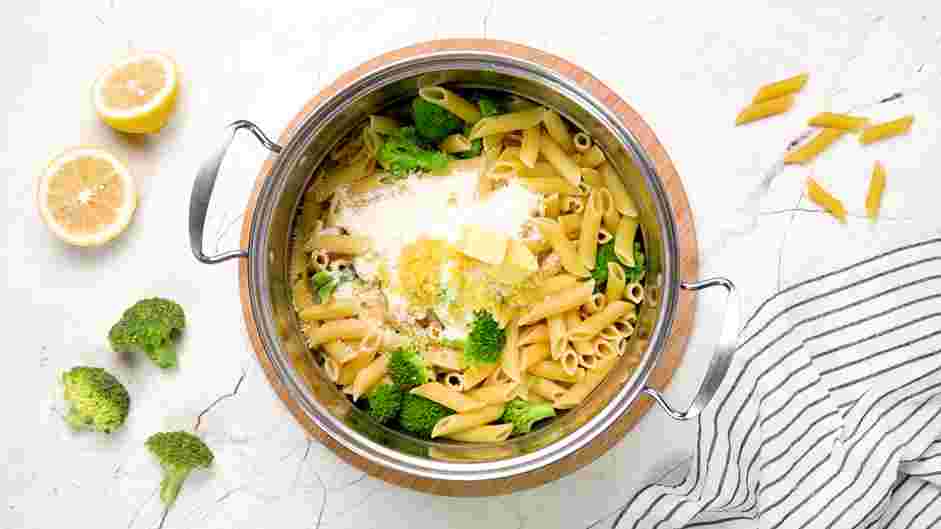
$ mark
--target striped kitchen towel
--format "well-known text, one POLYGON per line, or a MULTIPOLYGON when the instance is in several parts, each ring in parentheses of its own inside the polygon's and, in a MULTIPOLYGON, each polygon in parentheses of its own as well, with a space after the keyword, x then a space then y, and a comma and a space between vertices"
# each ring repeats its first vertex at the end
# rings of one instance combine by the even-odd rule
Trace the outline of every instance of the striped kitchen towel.
POLYGON ((762 304, 746 323, 735 358, 718 393, 699 418, 697 448, 687 464, 637 492, 611 525, 620 529, 703 527, 727 528, 900 529, 941 528, 941 237, 902 247, 786 288, 762 304))

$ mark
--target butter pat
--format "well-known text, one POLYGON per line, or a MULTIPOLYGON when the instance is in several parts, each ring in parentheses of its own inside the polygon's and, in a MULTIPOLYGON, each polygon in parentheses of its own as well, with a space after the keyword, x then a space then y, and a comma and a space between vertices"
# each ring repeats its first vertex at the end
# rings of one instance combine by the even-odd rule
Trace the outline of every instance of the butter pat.
POLYGON ((500 265, 506 257, 509 238, 504 234, 489 230, 473 225, 466 225, 462 227, 461 237, 457 245, 458 249, 465 255, 491 265, 500 265))
POLYGON ((527 277, 538 270, 538 263, 535 255, 531 252, 527 246, 520 241, 512 239, 508 241, 507 255, 504 261, 501 265, 498 272, 500 279, 510 283, 517 283, 522 281, 527 277))

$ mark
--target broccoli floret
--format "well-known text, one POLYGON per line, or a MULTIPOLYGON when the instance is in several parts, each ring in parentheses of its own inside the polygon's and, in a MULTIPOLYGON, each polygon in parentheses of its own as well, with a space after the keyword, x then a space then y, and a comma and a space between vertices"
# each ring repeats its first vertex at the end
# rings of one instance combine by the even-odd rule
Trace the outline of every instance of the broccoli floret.
POLYGON ((387 423, 397 416, 401 406, 403 395, 403 391, 398 387, 392 384, 381 384, 370 392, 367 397, 368 407, 368 414, 381 424, 387 423))
POLYGON ((161 482, 160 498, 167 507, 171 506, 175 500, 185 480, 193 469, 209 467, 214 459, 213 453, 201 439, 189 433, 182 431, 156 433, 148 438, 145 445, 158 460, 164 472, 164 476, 161 482))
POLYGON ((130 400, 128 391, 115 377, 103 369, 95 367, 77 366, 62 374, 65 400, 71 405, 69 411, 65 418, 69 425, 78 430, 89 429, 105 433, 112 433, 123 425, 129 412, 130 400))
POLYGON ((608 278, 608 262, 615 262, 624 269, 627 282, 639 280, 643 277, 645 270, 645 256, 642 250, 640 242, 634 242, 634 254, 635 266, 626 266, 617 256, 614 249, 614 242, 612 241, 598 247, 595 267, 591 272, 591 276, 595 281, 595 291, 599 292, 603 290, 608 278))
POLYGON ((440 404, 423 397, 406 392, 403 399, 399 422, 404 430, 424 438, 429 438, 436 423, 441 419, 453 414, 452 410, 440 404))
POLYGON ((502 419, 503 422, 513 424, 513 434, 518 435, 530 432, 534 423, 540 420, 555 416, 555 411, 551 404, 545 403, 531 403, 518 397, 507 404, 502 419))
POLYGON ((431 374, 423 358, 418 349, 413 346, 403 346, 393 351, 390 356, 388 364, 388 373, 393 382, 401 389, 406 391, 413 388, 431 381, 431 374))
POLYGON ((481 96, 477 103, 482 117, 488 117, 500 114, 501 110, 496 101, 486 96, 481 96))
POLYGON ((109 340, 113 349, 117 352, 131 352, 142 350, 157 365, 162 368, 171 368, 177 365, 176 342, 185 325, 184 311, 177 303, 163 298, 152 298, 140 301, 125 311, 119 322, 112 327, 109 333, 109 340))
POLYGON ((625 270, 626 280, 629 282, 640 280, 644 275, 646 268, 646 258, 641 246, 640 242, 635 242, 633 247, 635 266, 624 266, 625 270))
POLYGON ((439 141, 453 133, 461 130, 463 123, 460 118, 441 106, 427 101, 419 96, 412 101, 412 112, 416 130, 422 136, 431 141, 439 141))
POLYGON ((400 178, 418 170, 429 171, 443 170, 447 167, 448 161, 447 155, 440 151, 424 148, 423 143, 416 132, 414 127, 400 127, 389 136, 378 154, 377 159, 393 176, 400 178))
POLYGON ((500 359, 506 340, 506 333, 495 320, 490 312, 484 310, 474 311, 474 318, 470 326, 470 331, 466 340, 464 350, 464 360, 469 365, 484 363, 495 363, 500 359))

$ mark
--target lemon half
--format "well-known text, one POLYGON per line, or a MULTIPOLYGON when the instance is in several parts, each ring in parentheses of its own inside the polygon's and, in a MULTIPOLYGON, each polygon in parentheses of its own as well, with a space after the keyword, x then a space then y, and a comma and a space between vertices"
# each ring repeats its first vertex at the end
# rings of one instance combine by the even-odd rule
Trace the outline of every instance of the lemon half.
POLYGON ((173 60, 164 54, 151 52, 131 56, 109 67, 93 84, 93 100, 95 108, 101 119, 115 129, 126 133, 153 133, 158 131, 167 123, 174 108, 179 85, 177 69, 173 60))
POLYGON ((66 151, 53 159, 42 174, 38 184, 37 199, 40 216, 54 234, 69 244, 80 246, 98 246, 106 243, 118 236, 129 224, 136 208, 137 198, 134 182, 126 166, 108 152, 92 147, 78 147, 66 151))

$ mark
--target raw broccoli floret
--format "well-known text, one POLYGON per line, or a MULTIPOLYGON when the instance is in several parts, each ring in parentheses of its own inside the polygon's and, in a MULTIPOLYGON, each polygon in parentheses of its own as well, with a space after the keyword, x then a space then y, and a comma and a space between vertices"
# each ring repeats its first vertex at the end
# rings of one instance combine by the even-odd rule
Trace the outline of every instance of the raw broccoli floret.
POLYGON ((377 156, 378 161, 395 177, 403 177, 415 171, 435 171, 442 170, 447 167, 448 159, 447 155, 442 152, 429 148, 425 148, 414 127, 401 127, 392 133, 382 147, 377 156))
POLYGON ((423 397, 406 392, 403 399, 399 420, 403 429, 424 438, 429 438, 436 423, 441 419, 453 414, 452 410, 440 404, 423 397))
POLYGON ((453 133, 461 130, 463 123, 460 118, 441 106, 427 101, 419 96, 412 101, 412 112, 416 130, 422 136, 431 141, 439 141, 453 133))
POLYGON ((513 434, 518 435, 530 432, 534 423, 540 420, 555 416, 555 411, 551 404, 545 403, 531 403, 518 397, 507 404, 502 419, 503 422, 513 424, 513 434))
POLYGON ((634 242, 634 254, 635 266, 627 266, 618 258, 614 250, 614 242, 612 241, 598 247, 595 268, 591 271, 591 276, 595 281, 595 291, 602 291, 608 278, 608 263, 613 261, 621 266, 625 271, 626 280, 629 282, 638 280, 643 277, 645 270, 645 256, 641 248, 640 242, 634 242))
POLYGON ((177 363, 176 342, 185 325, 184 311, 176 302, 161 298, 150 298, 138 302, 124 312, 120 321, 113 326, 109 333, 109 340, 113 349, 117 352, 128 352, 143 351, 157 365, 162 368, 175 367, 177 363))
POLYGON ((403 391, 398 387, 392 384, 381 384, 370 392, 367 397, 368 407, 367 413, 377 421, 382 424, 388 423, 397 416, 401 406, 403 395, 403 391))
POLYGON ((406 391, 413 388, 431 381, 431 374, 422 356, 416 347, 410 345, 398 348, 391 353, 388 364, 388 373, 393 382, 401 389, 406 391))
POLYGON ((466 340, 464 350, 464 360, 468 365, 497 362, 500 358, 506 341, 506 332, 499 325, 493 317, 491 313, 485 310, 474 311, 474 318, 470 326, 470 331, 466 340))
POLYGON ((62 374, 65 400, 71 405, 65 419, 74 428, 80 430, 89 429, 110 434, 124 424, 129 411, 130 399, 128 391, 115 377, 103 369, 95 367, 77 366, 62 374))
POLYGON ((164 474, 160 490, 160 498, 167 507, 171 506, 175 500, 185 480, 191 471, 198 468, 209 468, 214 458, 213 453, 201 439, 189 433, 182 431, 156 433, 148 438, 145 445, 158 460, 163 470, 164 474))
POLYGON ((624 266, 625 270, 626 280, 629 282, 640 280, 644 275, 646 268, 646 258, 644 253, 642 250, 640 242, 635 242, 633 247, 635 266, 624 266))

